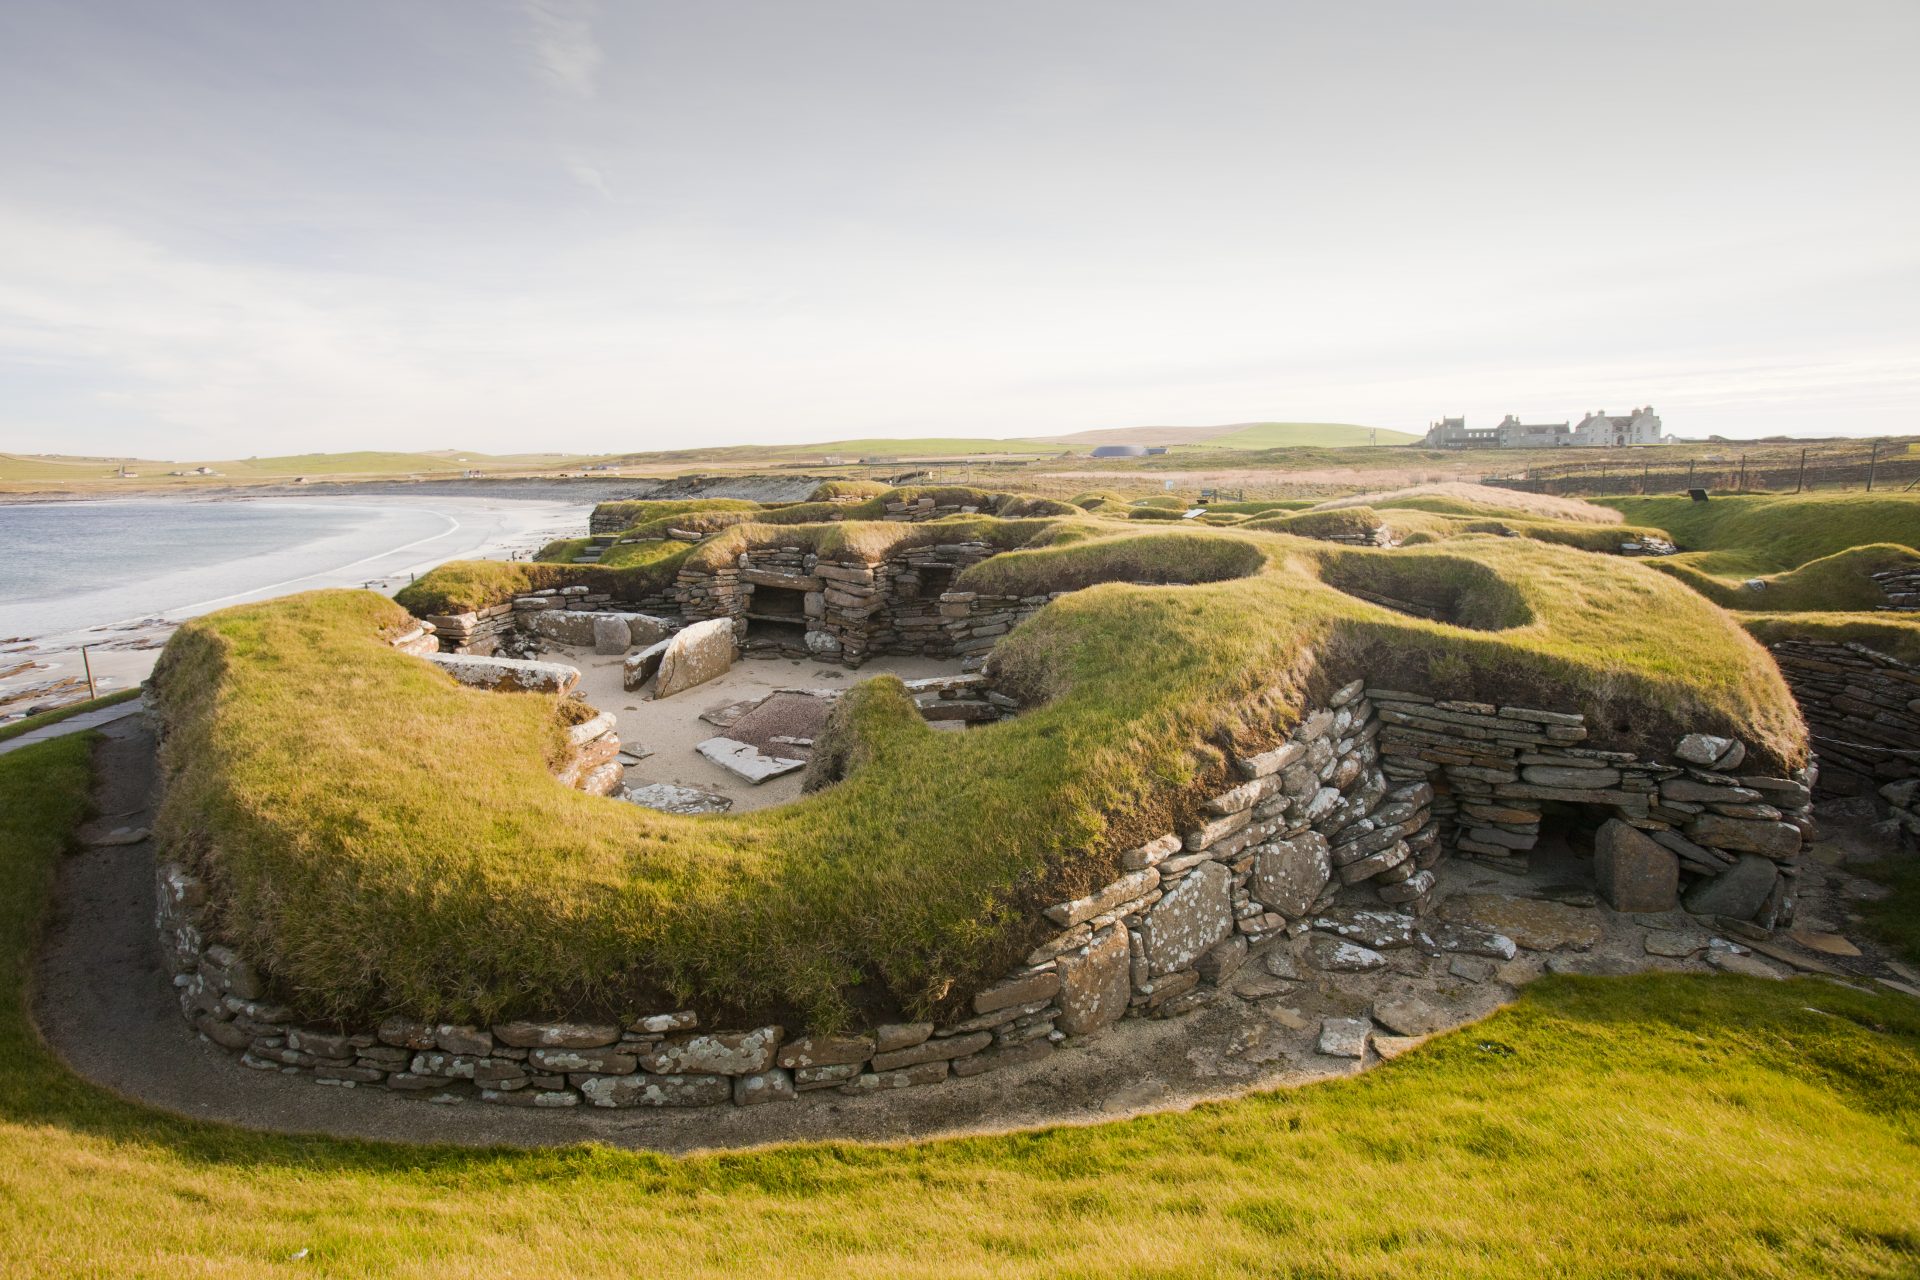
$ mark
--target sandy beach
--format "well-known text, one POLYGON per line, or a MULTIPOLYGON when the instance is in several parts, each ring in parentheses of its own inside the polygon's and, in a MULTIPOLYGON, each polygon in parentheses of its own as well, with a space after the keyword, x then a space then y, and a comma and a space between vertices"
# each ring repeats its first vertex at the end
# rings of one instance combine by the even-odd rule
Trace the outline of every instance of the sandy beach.
MULTIPOLYGON (((166 639, 183 620, 227 606, 324 587, 362 587, 390 594, 435 565, 453 559, 517 557, 530 554, 545 542, 581 529, 593 499, 585 495, 499 496, 413 493, 304 495, 282 499, 241 499, 212 504, 192 499, 60 504, 60 515, 86 525, 138 516, 156 544, 143 549, 155 568, 114 581, 92 579, 77 560, 70 579, 62 580, 59 541, 12 539, 8 562, 0 565, 0 720, 86 698, 89 666, 95 692, 107 693, 142 682, 150 672, 166 639), (283 535, 233 549, 211 551, 183 537, 177 549, 165 544, 165 518, 170 512, 204 518, 248 506, 248 515, 289 516, 297 510, 325 528, 271 529, 283 535)), ((12 505, 7 513, 21 519, 23 509, 12 505)))

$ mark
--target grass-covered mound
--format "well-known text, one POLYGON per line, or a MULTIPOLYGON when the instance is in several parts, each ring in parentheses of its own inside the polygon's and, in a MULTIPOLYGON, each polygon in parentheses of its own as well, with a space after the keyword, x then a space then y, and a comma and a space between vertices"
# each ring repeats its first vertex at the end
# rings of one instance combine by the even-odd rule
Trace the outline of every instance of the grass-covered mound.
POLYGON ((904 486, 892 489, 847 508, 845 514, 851 520, 880 520, 885 517, 887 505, 902 503, 911 504, 930 498, 936 506, 974 507, 978 513, 1008 519, 1016 519, 1081 515, 1081 510, 1070 503, 1035 495, 998 492, 963 486, 904 486))
POLYGON ((996 658, 1005 684, 1035 708, 1014 721, 960 735, 933 733, 891 677, 859 684, 842 703, 823 749, 852 766, 843 782, 784 808, 705 819, 680 818, 570 791, 548 776, 555 722, 550 699, 469 691, 378 638, 407 620, 395 605, 365 592, 320 592, 226 611, 187 623, 170 644, 153 678, 173 781, 160 824, 172 846, 199 861, 225 906, 224 927, 309 1009, 453 1016, 680 1004, 844 1023, 859 1009, 941 1011, 1030 949, 1038 908, 1112 879, 1117 850, 1177 825, 1223 772, 1219 743, 1264 746, 1354 673, 1440 696, 1521 701, 1589 713, 1606 744, 1666 751, 1683 731, 1728 732, 1748 741, 1757 768, 1800 763, 1806 749, 1794 704, 1769 658, 1730 618, 1679 584, 1634 564, 1517 540, 1471 539, 1434 551, 1364 551, 1223 530, 1128 536, 1105 522, 999 521, 981 515, 921 524, 736 525, 690 553, 726 564, 757 536, 873 558, 912 543, 969 537, 1028 552, 969 572, 1011 584, 1252 575, 1182 587, 1097 585, 1055 601, 1005 639, 996 658), (1460 597, 1500 590, 1503 631, 1479 631, 1395 614, 1326 584, 1323 571, 1348 582, 1390 556, 1401 574, 1461 580, 1460 597))
POLYGON ((760 510, 760 503, 741 499, 708 498, 704 499, 626 500, 603 502, 594 507, 592 518, 595 524, 616 524, 623 529, 651 521, 698 512, 741 511, 750 512, 760 510))
POLYGON ((610 593, 617 600, 637 600, 670 586, 693 543, 657 543, 636 552, 623 566, 604 564, 579 565, 562 562, 526 561, 453 561, 439 566, 398 592, 394 598, 409 611, 420 616, 463 613, 497 604, 530 592, 579 584, 610 593))
POLYGON ((1856 643, 1907 663, 1920 665, 1920 615, 1883 612, 1852 613, 1838 612, 1779 613, 1752 612, 1735 615, 1760 642, 1769 645, 1790 639, 1837 644, 1856 643))
POLYGON ((0 1233, 10 1270, 27 1277, 380 1276, 418 1280, 562 1273, 585 1280, 632 1276, 636 1258, 673 1277, 882 1276, 916 1280, 970 1276, 1317 1274, 1344 1280, 1423 1280, 1435 1276, 1614 1278, 1623 1274, 1878 1277, 1911 1273, 1920 1242, 1911 1172, 1920 1135, 1920 1005, 1813 980, 1776 984, 1728 977, 1550 978, 1528 987, 1512 1007, 1360 1077, 1100 1125, 899 1145, 809 1144, 672 1159, 589 1146, 531 1151, 418 1146, 250 1132, 141 1106, 75 1078, 29 1024, 26 979, 59 860, 87 806, 88 742, 79 735, 0 757, 0 1233))
POLYGON ((881 482, 850 479, 837 479, 826 481, 817 486, 809 495, 808 502, 841 502, 863 500, 887 493, 893 487, 881 482))
POLYGON ((1603 498, 1629 520, 1667 529, 1683 554, 1661 560, 1658 565, 1727 608, 1788 612, 1870 610, 1886 601, 1868 574, 1913 563, 1920 553, 1920 494, 1819 493, 1796 495, 1718 495, 1703 503, 1680 496, 1603 498), (1768 584, 1763 591, 1747 591, 1741 584, 1756 577, 1768 584))
POLYGON ((1665 540, 1665 532, 1651 527, 1539 519, 1501 518, 1445 514, 1418 508, 1395 508, 1383 517, 1407 544, 1420 545, 1472 534, 1527 538, 1599 553, 1619 555, 1622 544, 1631 539, 1655 538, 1665 540))
POLYGON ((1367 506, 1350 506, 1345 508, 1282 513, 1259 517, 1240 527, 1245 529, 1292 534, 1296 536, 1318 539, 1341 537, 1367 538, 1388 521, 1380 513, 1367 506))
POLYGON ((1313 509, 1328 510, 1351 506, 1369 506, 1381 509, 1425 510, 1442 514, 1517 519, 1530 519, 1597 524, 1619 524, 1619 512, 1580 499, 1540 494, 1460 482, 1447 482, 1412 486, 1396 490, 1359 494, 1323 502, 1313 509))

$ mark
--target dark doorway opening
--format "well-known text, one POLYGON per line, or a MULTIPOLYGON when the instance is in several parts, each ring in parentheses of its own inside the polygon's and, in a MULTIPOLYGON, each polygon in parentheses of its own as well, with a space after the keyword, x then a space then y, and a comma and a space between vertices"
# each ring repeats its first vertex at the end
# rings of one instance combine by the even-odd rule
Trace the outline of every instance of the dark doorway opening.
POLYGON ((918 598, 924 600, 937 600, 939 596, 951 590, 956 570, 951 566, 925 566, 915 569, 920 584, 917 589, 918 598))
POLYGON ((782 621, 805 618, 805 593, 798 589, 756 585, 749 599, 749 618, 782 621))

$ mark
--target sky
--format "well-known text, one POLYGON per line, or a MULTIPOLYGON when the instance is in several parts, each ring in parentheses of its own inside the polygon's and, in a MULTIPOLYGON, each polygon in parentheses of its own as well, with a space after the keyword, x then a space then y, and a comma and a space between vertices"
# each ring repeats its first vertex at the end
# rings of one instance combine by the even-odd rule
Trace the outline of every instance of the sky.
POLYGON ((1295 3, 1285 0, 679 1, 5 0, 0 28, 0 450, 196 459, 361 448, 593 452, 887 436, 1028 436, 1147 424, 1333 420, 1419 431, 1441 415, 1556 421, 1651 403, 1681 436, 1920 433, 1919 7, 1910 0, 1605 0, 1295 3))

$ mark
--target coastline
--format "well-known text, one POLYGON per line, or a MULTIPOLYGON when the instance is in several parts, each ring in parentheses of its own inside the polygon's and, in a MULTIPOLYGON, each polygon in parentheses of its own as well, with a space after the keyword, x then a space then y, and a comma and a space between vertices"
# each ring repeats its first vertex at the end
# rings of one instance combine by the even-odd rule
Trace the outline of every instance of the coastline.
POLYGON ((170 497, 129 494, 80 501, 244 501, 273 498, 332 504, 419 508, 444 518, 446 529, 391 546, 355 546, 340 563, 283 576, 270 567, 295 556, 305 544, 289 544, 254 556, 227 560, 205 567, 206 593, 187 589, 194 575, 183 575, 180 598, 156 610, 130 612, 129 616, 5 636, 0 648, 0 724, 27 713, 67 705, 89 697, 86 673, 90 665, 96 692, 108 693, 144 682, 166 640, 184 620, 230 605, 323 587, 363 587, 392 594, 418 574, 448 560, 507 558, 529 555, 546 542, 582 527, 593 498, 575 493, 544 498, 526 493, 468 496, 424 493, 419 486, 405 485, 370 494, 301 487, 290 493, 177 494, 170 497), (249 577, 243 566, 258 565, 249 577))

